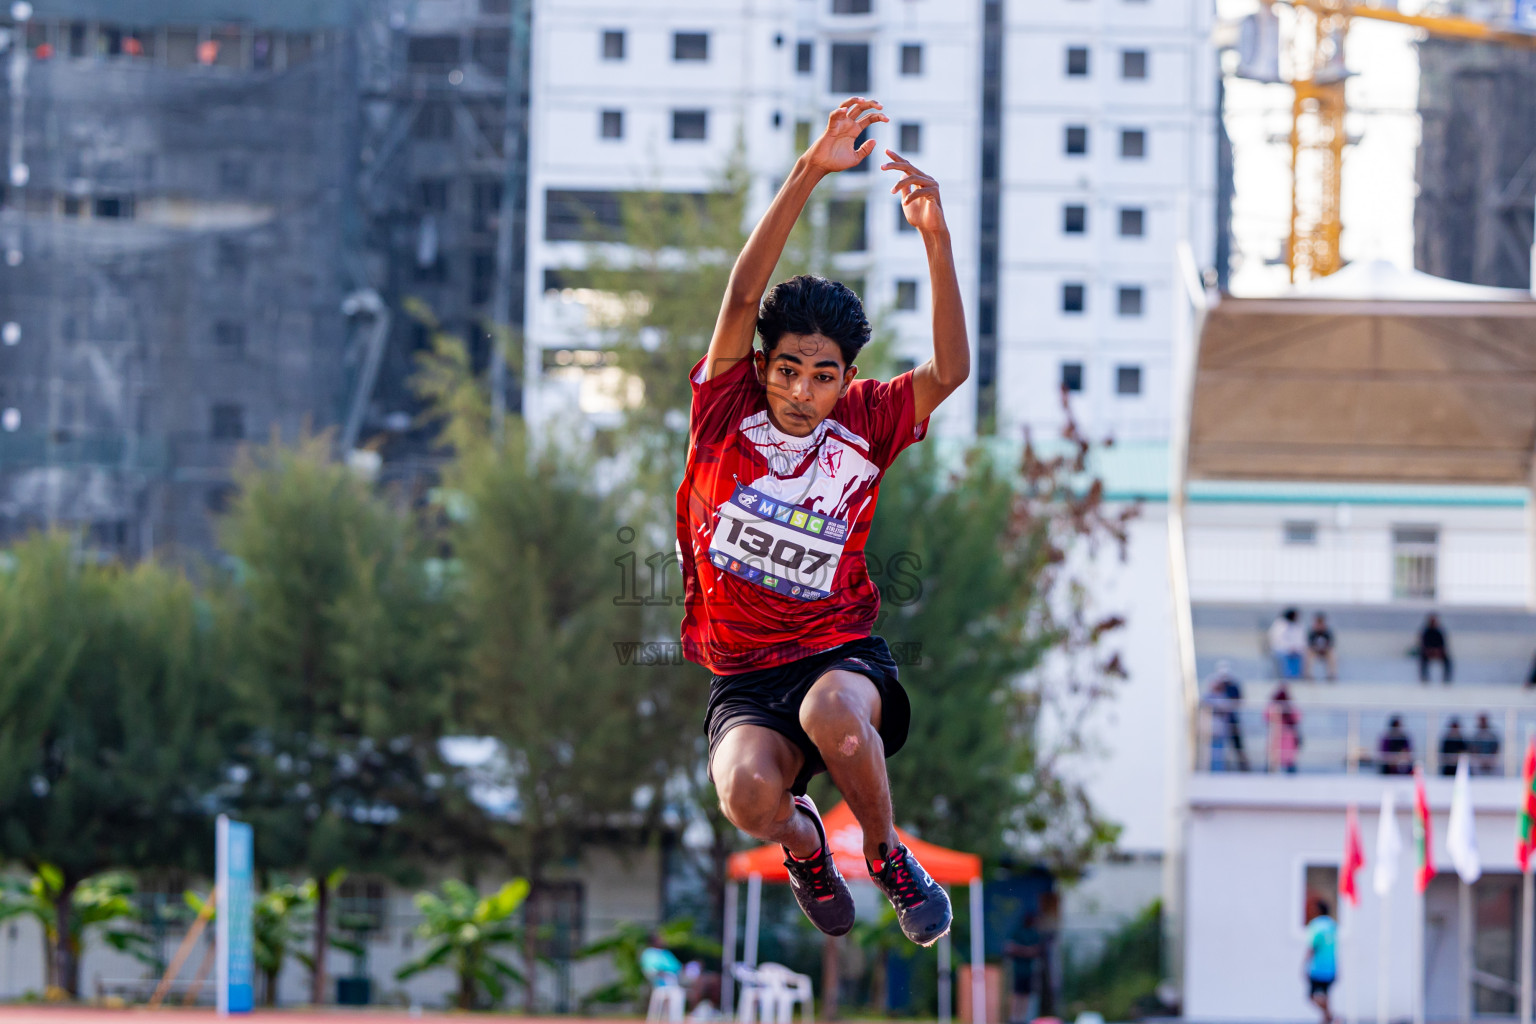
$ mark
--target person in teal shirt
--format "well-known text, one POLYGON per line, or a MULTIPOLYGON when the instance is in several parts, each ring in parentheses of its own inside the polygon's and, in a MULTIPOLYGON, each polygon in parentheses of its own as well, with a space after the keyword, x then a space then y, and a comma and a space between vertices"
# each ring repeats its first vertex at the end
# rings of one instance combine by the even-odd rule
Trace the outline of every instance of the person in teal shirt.
POLYGON ((1315 901, 1317 913, 1307 925, 1307 937, 1306 974, 1309 984, 1309 999, 1321 1010, 1323 1024, 1332 1024, 1333 1019, 1329 1004, 1329 991, 1337 976, 1337 947, 1338 929, 1337 922, 1330 915, 1328 902, 1320 898, 1315 901))

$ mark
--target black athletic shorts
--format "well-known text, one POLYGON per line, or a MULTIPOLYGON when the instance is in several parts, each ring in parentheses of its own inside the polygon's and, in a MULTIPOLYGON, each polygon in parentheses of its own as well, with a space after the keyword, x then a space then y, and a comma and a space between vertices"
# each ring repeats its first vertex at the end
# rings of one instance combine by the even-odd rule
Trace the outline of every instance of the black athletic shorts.
POLYGON ((901 749, 907 737, 911 714, 909 700, 898 679, 898 668, 884 639, 872 635, 781 665, 724 676, 713 676, 704 728, 708 737, 711 772, 714 753, 726 733, 735 726, 747 724, 763 726, 784 735, 802 751, 806 762, 791 788, 794 794, 804 794, 811 777, 826 770, 824 760, 799 723, 799 707, 812 686, 824 673, 841 668, 867 676, 880 692, 882 705, 880 733, 887 759, 901 749))
POLYGON ((1334 982, 1334 979, 1321 980, 1314 978, 1309 978, 1309 998, 1321 995, 1326 997, 1329 993, 1330 988, 1334 982))

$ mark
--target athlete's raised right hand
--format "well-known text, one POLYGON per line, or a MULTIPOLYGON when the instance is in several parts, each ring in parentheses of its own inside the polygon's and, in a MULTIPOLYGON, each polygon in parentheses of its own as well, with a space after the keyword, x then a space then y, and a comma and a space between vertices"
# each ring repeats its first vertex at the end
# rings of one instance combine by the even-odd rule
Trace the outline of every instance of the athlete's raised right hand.
POLYGON ((805 157, 810 167, 822 173, 830 173, 847 170, 857 165, 874 151, 876 144, 875 139, 869 139, 861 146, 854 146, 859 134, 870 124, 889 121, 878 101, 862 97, 852 97, 830 113, 826 129, 807 151, 805 157))

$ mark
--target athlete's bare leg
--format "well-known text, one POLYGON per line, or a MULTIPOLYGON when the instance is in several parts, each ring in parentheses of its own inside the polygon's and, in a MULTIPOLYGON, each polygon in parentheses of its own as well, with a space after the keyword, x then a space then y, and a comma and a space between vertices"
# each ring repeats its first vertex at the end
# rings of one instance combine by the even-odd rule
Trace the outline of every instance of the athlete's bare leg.
POLYGON ((799 710, 800 723, 828 766, 829 773, 863 829, 865 858, 876 864, 899 842, 895 834, 883 743, 879 733, 882 705, 879 691, 871 680, 859 673, 836 669, 821 676, 809 691, 799 710))
POLYGON ((711 763, 711 772, 725 816, 740 829, 758 839, 783 845, 797 858, 809 858, 818 852, 821 838, 808 815, 796 812, 789 789, 804 764, 804 753, 784 736, 763 726, 744 724, 730 729, 720 741, 711 763))

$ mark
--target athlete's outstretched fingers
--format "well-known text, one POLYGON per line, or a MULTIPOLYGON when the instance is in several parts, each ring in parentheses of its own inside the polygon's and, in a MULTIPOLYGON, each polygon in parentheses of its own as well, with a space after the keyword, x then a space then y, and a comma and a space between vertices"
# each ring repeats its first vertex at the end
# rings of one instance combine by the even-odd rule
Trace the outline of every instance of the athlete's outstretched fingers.
POLYGON ((855 97, 843 105, 848 107, 850 116, 856 119, 867 111, 873 110, 878 111, 884 108, 877 100, 864 97, 855 97))
POLYGON ((920 186, 936 184, 934 179, 920 171, 908 175, 897 182, 890 190, 893 194, 907 186, 920 186))
POLYGON ((928 198, 938 202, 939 198, 939 189, 937 185, 916 189, 906 194, 903 199, 903 204, 908 203, 920 198, 928 198))

